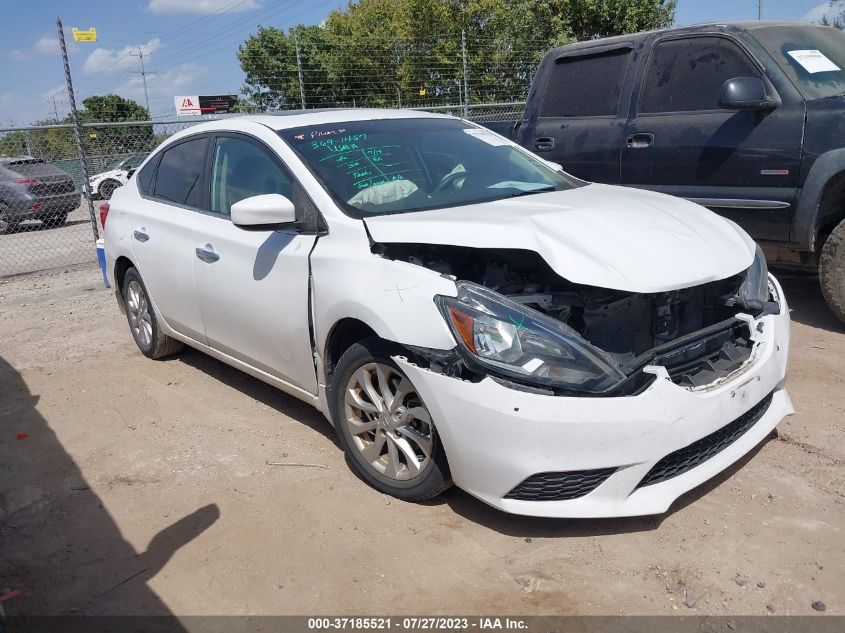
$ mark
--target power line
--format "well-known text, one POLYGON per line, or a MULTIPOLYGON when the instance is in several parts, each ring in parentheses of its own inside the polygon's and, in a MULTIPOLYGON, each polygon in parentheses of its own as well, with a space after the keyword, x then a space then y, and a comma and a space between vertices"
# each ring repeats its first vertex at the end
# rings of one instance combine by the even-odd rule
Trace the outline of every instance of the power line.
MULTIPOLYGON (((136 74, 139 72, 142 78, 143 82, 145 99, 147 112, 149 117, 150 109, 149 98, 148 94, 146 78, 146 74, 144 66, 143 58, 143 54, 141 45, 138 45, 138 55, 140 62, 140 71, 131 71, 136 74)), ((132 55, 134 56, 134 52, 132 55)))

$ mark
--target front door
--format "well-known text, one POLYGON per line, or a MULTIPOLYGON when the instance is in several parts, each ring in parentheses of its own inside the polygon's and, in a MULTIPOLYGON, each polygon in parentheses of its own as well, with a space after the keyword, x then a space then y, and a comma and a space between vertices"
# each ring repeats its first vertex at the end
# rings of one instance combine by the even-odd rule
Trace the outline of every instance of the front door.
POLYGON ((757 240, 787 241, 795 204, 799 176, 804 111, 801 104, 785 100, 775 110, 766 112, 725 110, 719 107, 720 90, 725 81, 739 77, 760 77, 767 85, 771 98, 779 99, 757 63, 738 41, 719 35, 668 37, 655 44, 645 65, 639 95, 635 94, 634 113, 628 122, 622 154, 622 184, 641 187, 692 199, 739 223, 757 240))
POLYGON ((249 230, 236 227, 230 220, 231 206, 238 201, 255 195, 278 193, 294 200, 292 177, 272 150, 252 137, 227 133, 217 135, 212 142, 209 181, 208 212, 197 214, 194 225, 195 277, 208 343, 211 347, 311 393, 317 393, 317 388, 309 328, 309 256, 316 236, 299 234, 296 230, 249 230))

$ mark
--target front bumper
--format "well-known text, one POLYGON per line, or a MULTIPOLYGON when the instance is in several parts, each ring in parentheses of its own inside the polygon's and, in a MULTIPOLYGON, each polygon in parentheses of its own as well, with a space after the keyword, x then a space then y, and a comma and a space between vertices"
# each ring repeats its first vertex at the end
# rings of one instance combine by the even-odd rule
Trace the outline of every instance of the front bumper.
POLYGON ((412 381, 430 411, 444 447, 455 484, 490 505, 511 513, 549 517, 616 517, 665 513, 675 499, 726 469, 758 445, 793 408, 783 385, 787 372, 790 318, 781 287, 771 278, 782 303, 780 313, 751 321, 754 345, 750 359, 732 375, 698 390, 674 385, 661 368, 648 369, 659 376, 647 390, 637 396, 613 398, 561 397, 535 394, 508 388, 488 377, 476 383, 451 378, 417 366, 397 356, 396 360, 412 381), (751 426, 714 455, 682 473, 650 485, 639 485, 654 466, 667 456, 717 432, 755 408, 771 393, 771 403, 751 426), (612 473, 590 492, 575 499, 544 501, 505 498, 514 488, 535 474, 612 469, 612 473))

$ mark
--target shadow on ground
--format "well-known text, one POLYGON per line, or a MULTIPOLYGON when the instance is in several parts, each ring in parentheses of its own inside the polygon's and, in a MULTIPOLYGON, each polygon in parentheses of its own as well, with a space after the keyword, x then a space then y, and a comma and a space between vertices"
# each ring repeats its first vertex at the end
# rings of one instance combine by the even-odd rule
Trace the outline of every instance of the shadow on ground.
POLYGON ((839 321, 827 305, 821 292, 817 275, 813 273, 798 272, 786 269, 782 270, 774 269, 773 271, 781 284, 791 309, 791 317, 794 322, 835 333, 845 333, 845 324, 839 321))
POLYGON ((148 586, 147 581, 158 573, 178 550, 211 526, 219 517, 218 507, 213 504, 196 509, 155 534, 144 551, 138 552, 124 539, 118 526, 84 478, 78 466, 59 441, 51 426, 61 424, 60 420, 47 421, 36 410, 39 396, 31 393, 24 380, 7 362, 0 358, 0 520, 0 594, 7 588, 21 592, 17 596, 2 602, 6 615, 121 614, 172 615, 166 605, 148 586))

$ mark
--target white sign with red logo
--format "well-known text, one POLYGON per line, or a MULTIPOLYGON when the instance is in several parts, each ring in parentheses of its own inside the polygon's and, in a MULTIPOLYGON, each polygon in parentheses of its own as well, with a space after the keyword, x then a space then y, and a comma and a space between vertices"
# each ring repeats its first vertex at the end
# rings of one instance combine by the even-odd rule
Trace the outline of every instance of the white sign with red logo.
POLYGON ((199 96, 195 95, 191 96, 175 96, 174 100, 177 113, 178 116, 196 116, 202 114, 202 113, 199 103, 199 96))

